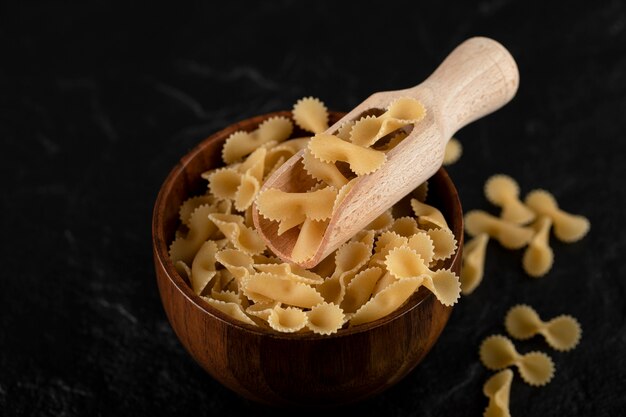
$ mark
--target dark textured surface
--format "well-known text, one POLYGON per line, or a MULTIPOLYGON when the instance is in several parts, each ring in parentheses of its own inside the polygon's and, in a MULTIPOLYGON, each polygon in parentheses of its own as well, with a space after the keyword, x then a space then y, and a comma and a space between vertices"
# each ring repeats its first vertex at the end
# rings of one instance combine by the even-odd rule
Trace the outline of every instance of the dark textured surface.
POLYGON ((456 4, 436 2, 405 6, 385 4, 337 7, 317 2, 274 2, 250 7, 234 2, 217 11, 208 1, 143 8, 130 3, 116 8, 107 2, 64 4, 4 4, 0 10, 0 94, 2 270, 0 290, 0 415, 132 415, 254 413, 256 409, 212 380, 187 356, 168 325, 159 301, 152 264, 150 229, 151 208, 162 180, 176 160, 204 136, 244 117, 286 108, 303 95, 318 95, 333 109, 348 110, 373 91, 406 87, 421 81, 452 48, 467 37, 479 34, 495 37, 511 50, 520 67, 521 85, 517 98, 506 108, 458 133, 465 150, 462 160, 449 170, 459 189, 465 209, 489 208, 482 195, 482 183, 494 172, 504 172, 520 180, 523 193, 540 186, 555 193, 563 207, 591 218, 591 233, 579 243, 566 246, 552 239, 556 257, 554 269, 542 280, 527 278, 521 269, 521 251, 509 252, 490 242, 485 280, 474 294, 462 299, 437 345, 422 364, 400 384, 376 398, 340 411, 367 415, 480 416, 487 402, 480 389, 491 373, 478 362, 477 349, 483 337, 503 331, 503 316, 512 303, 530 303, 546 318, 567 312, 579 318, 584 330, 582 344, 569 354, 552 351, 538 338, 516 344, 522 353, 538 348, 551 354, 557 366, 556 378, 544 388, 530 388, 516 375, 510 396, 513 416, 620 415, 626 406, 623 390, 626 380, 626 270, 623 259, 626 243, 623 231, 626 122, 626 8, 622 1, 562 3, 539 7, 528 2, 497 0, 456 4))

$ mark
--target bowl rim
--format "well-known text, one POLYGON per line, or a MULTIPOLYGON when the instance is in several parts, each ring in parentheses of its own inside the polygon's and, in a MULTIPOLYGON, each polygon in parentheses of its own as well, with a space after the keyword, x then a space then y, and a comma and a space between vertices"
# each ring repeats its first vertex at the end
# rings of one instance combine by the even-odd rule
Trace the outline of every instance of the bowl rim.
MULTIPOLYGON (((204 149, 215 141, 223 140, 235 131, 254 128, 263 121, 271 117, 283 116, 293 120, 291 111, 275 111, 247 118, 229 125, 222 129, 213 133, 201 141, 182 157, 179 161, 170 171, 162 183, 153 207, 151 227, 152 231, 152 244, 154 261, 158 263, 169 280, 188 301, 205 314, 229 326, 261 336, 280 339, 304 340, 331 339, 339 338, 366 332, 384 325, 405 315, 434 295, 422 287, 408 299, 402 306, 391 313, 375 321, 340 329, 335 333, 328 335, 324 335, 308 332, 282 333, 249 324, 236 320, 205 302, 200 295, 195 294, 190 286, 179 274, 169 256, 169 245, 165 238, 163 208, 167 202, 167 197, 174 186, 178 177, 183 174, 187 164, 203 153, 204 149)), ((441 167, 433 176, 441 176, 443 181, 449 186, 455 203, 452 207, 451 219, 457 221, 451 222, 453 234, 457 240, 457 249, 453 256, 446 260, 442 267, 447 269, 460 260, 463 244, 463 219, 462 208, 458 193, 455 186, 445 168, 441 167)), ((330 117, 340 119, 346 112, 329 111, 330 117)), ((161 301, 164 301, 160 292, 161 301)))

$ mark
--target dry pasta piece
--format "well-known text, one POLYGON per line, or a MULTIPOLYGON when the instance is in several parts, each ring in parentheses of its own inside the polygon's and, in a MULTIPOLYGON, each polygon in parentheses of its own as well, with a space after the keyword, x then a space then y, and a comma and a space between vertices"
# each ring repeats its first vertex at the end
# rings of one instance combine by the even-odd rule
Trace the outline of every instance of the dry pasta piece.
POLYGON ((483 414, 484 417, 510 417, 509 404, 511 383, 513 379, 513 372, 509 369, 505 369, 495 374, 487 380, 483 387, 483 392, 485 396, 489 398, 489 403, 483 414))
POLYGON ((423 119, 426 113, 424 106, 417 100, 406 97, 404 98, 399 98, 390 105, 385 113, 377 117, 373 116, 367 116, 360 119, 356 122, 351 131, 350 138, 353 143, 362 146, 373 146, 378 140, 399 129, 410 124, 413 124, 423 119))
POLYGON ((330 277, 335 269, 335 263, 334 258, 335 260, 336 251, 331 253, 314 267, 310 270, 323 277, 330 277))
POLYGON ((372 230, 377 233, 381 233, 387 231, 392 224, 394 220, 391 209, 389 209, 381 214, 368 225, 364 228, 367 230, 372 230))
POLYGON ((346 287, 361 268, 368 262, 372 248, 366 244, 361 242, 348 242, 340 247, 335 254, 335 269, 331 277, 327 279, 318 288, 325 300, 332 303, 340 304, 345 294, 346 287))
POLYGON ((461 143, 456 138, 452 138, 447 142, 444 153, 443 165, 447 166, 456 163, 460 158, 462 154, 463 149, 461 143))
POLYGON ((211 291, 222 292, 230 287, 230 283, 234 281, 233 275, 226 269, 222 269, 217 271, 215 277, 213 281, 214 283, 211 291))
POLYGON ((443 215, 439 210, 434 207, 424 203, 414 198, 410 202, 415 215, 418 219, 418 224, 425 226, 431 227, 442 228, 449 228, 445 219, 443 215))
POLYGON ((249 317, 245 313, 240 305, 236 303, 232 302, 226 302, 206 297, 203 297, 206 302, 213 307, 233 318, 239 321, 250 325, 257 326, 257 324, 249 317))
POLYGON ((319 221, 311 220, 307 218, 302 225, 300 232, 292 250, 291 257, 294 262, 303 262, 313 257, 321 243, 326 229, 328 225, 328 221, 319 221))
POLYGON ((233 163, 251 153, 262 145, 270 141, 281 142, 287 139, 291 134, 293 130, 293 125, 290 120, 284 117, 273 117, 260 124, 258 128, 251 132, 238 131, 229 136, 226 140, 222 149, 222 157, 225 163, 233 163))
POLYGON ((384 253, 386 248, 390 248, 398 247, 407 243, 408 239, 405 237, 401 236, 394 232, 390 231, 385 231, 379 235, 376 241, 375 246, 375 253, 384 253))
POLYGON ((307 328, 315 333, 323 335, 329 335, 337 332, 343 325, 345 321, 345 316, 343 311, 337 304, 323 302, 313 307, 310 311, 306 312, 308 319, 306 326, 307 328))
POLYGON ((325 301, 331 303, 336 303, 340 304, 345 296, 345 286, 338 276, 334 276, 326 279, 322 284, 317 287, 318 292, 320 293, 325 301))
POLYGON ((573 317, 569 315, 561 315, 546 322, 542 321, 537 312, 531 307, 527 305, 518 305, 511 308, 507 314, 505 320, 505 326, 509 334, 515 338, 523 340, 528 339, 537 334, 541 334, 550 346, 559 351, 567 351, 572 349, 577 346, 580 341, 582 333, 581 327, 578 321, 573 317))
POLYGON ((328 129, 328 111, 325 105, 319 99, 311 97, 306 97, 297 101, 292 110, 293 119, 298 126, 307 131, 315 133, 315 134, 320 133, 328 129))
POLYGON ((280 162, 288 159, 293 156, 298 150, 296 145, 288 143, 292 141, 288 141, 280 144, 271 148, 267 149, 264 162, 264 177, 268 177, 270 174, 270 172, 276 170, 281 164, 280 162))
POLYGON ((458 300, 460 296, 460 282, 458 276, 450 270, 446 269, 440 269, 435 271, 430 275, 425 275, 423 284, 443 305, 448 306, 454 305, 458 300))
POLYGON ((261 303, 268 299, 278 301, 284 304, 304 308, 310 308, 324 301, 321 295, 312 287, 302 283, 293 280, 269 273, 257 273, 252 275, 242 283, 243 289, 245 295, 252 300, 258 299, 257 295, 262 296, 261 303))
POLYGON ((216 209, 215 213, 226 214, 231 214, 232 208, 232 204, 230 200, 222 200, 215 203, 215 209, 216 209))
POLYGON ((542 215, 538 220, 536 226, 537 232, 530 242, 523 255, 522 264, 524 269, 528 275, 536 278, 544 276, 552 267, 554 259, 554 254, 552 249, 549 245, 549 234, 552 223, 551 218, 542 215))
POLYGON ((426 265, 430 265, 433 261, 435 257, 435 245, 429 234, 422 231, 420 231, 409 238, 406 244, 409 248, 413 250, 419 255, 426 265))
POLYGON ((350 279, 355 276, 358 271, 367 263, 371 255, 372 247, 362 242, 348 242, 341 246, 337 251, 335 257, 335 261, 336 267, 333 276, 338 276, 348 284, 350 279))
POLYGON ((226 249, 230 249, 234 248, 233 245, 231 245, 228 239, 224 238, 222 239, 214 240, 215 244, 216 243, 218 250, 226 249))
POLYGON ((380 116, 382 118, 388 117, 412 123, 418 122, 424 118, 426 114, 426 109, 420 101, 409 97, 403 97, 394 101, 388 108, 386 113, 380 116))
POLYGON ((378 267, 371 267, 358 273, 350 282, 346 287, 345 294, 341 302, 341 308, 348 313, 353 313, 364 304, 368 301, 373 292, 375 285, 383 274, 383 270, 378 267))
POLYGON ((243 163, 233 166, 215 170, 205 175, 209 182, 208 186, 211 193, 218 198, 230 200, 234 200, 235 206, 237 210, 242 211, 246 210, 251 205, 259 190, 264 172, 264 162, 267 151, 265 148, 259 148, 252 153, 243 163))
POLYGON ((345 141, 333 135, 325 134, 317 134, 310 140, 308 148, 311 152, 313 156, 322 161, 332 163, 339 161, 345 162, 349 164, 351 170, 357 175, 364 175, 372 173, 381 167, 384 163, 386 158, 383 152, 356 145, 345 141))
POLYGON ((310 136, 307 136, 303 137, 299 137, 290 139, 280 144, 282 145, 279 146, 288 147, 293 150, 293 154, 294 154, 307 147, 308 145, 308 141, 310 140, 310 136))
POLYGON ((271 188, 265 190, 260 193, 257 199, 257 206, 260 214, 270 220, 277 221, 281 221, 295 217, 300 218, 304 216, 312 220, 326 220, 331 216, 335 199, 337 195, 337 191, 332 187, 326 187, 316 191, 301 193, 288 193, 277 189, 271 188))
POLYGON ((461 291, 463 295, 471 294, 478 286, 482 280, 484 273, 484 267, 487 244, 490 237, 485 233, 481 233, 466 244, 463 253, 463 266, 462 266, 460 279, 461 283, 461 291))
POLYGON ((393 149, 407 137, 409 137, 407 133, 403 131, 399 131, 399 132, 393 135, 386 143, 382 144, 382 146, 378 147, 375 148, 384 152, 387 152, 393 149))
POLYGON ((480 347, 479 355, 482 363, 489 369, 494 370, 498 370, 515 365, 518 369, 523 380, 533 386, 541 386, 546 384, 553 378, 555 368, 552 359, 544 353, 535 351, 522 355, 517 352, 511 340, 504 336, 500 335, 493 335, 485 339, 480 347))
POLYGON ((335 133, 336 136, 343 140, 348 141, 350 140, 350 135, 353 125, 354 127, 355 122, 353 121, 346 121, 342 123, 342 124, 339 128, 335 133))
POLYGON ((449 259, 457 250, 457 242, 453 233, 449 228, 441 228, 439 229, 431 229, 426 232, 434 244, 434 252, 433 261, 449 259))
POLYGON ((252 268, 253 258, 248 254, 240 250, 234 249, 223 249, 215 255, 215 259, 229 271, 237 281, 238 283, 247 278, 250 274, 254 272, 252 268))
POLYGON ((254 268, 260 272, 266 272, 310 285, 318 285, 324 282, 324 278, 313 272, 294 264, 284 263, 278 264, 274 263, 268 264, 260 264, 254 265, 254 268))
POLYGON ((265 303, 256 303, 251 305, 246 308, 245 312, 249 315, 260 318, 261 320, 267 321, 271 312, 276 306, 280 305, 280 303, 276 301, 272 301, 265 303))
POLYGON ((391 284, 374 296, 357 310, 352 317, 350 321, 350 325, 356 325, 371 322, 388 315, 402 305, 415 291, 422 284, 424 276, 417 276, 408 278, 400 279, 391 284))
POLYGON ((520 192, 518 183, 514 179, 509 176, 501 174, 497 174, 490 177, 486 182, 484 186, 484 192, 487 200, 493 204, 502 208, 501 217, 503 220, 522 225, 529 223, 535 219, 535 213, 523 204, 519 199, 520 192))
POLYGON ((519 249, 528 244, 535 233, 532 228, 520 226, 515 224, 504 221, 481 210, 474 210, 469 212, 465 216, 465 224, 466 232, 472 236, 476 236, 482 233, 486 233, 491 237, 495 239, 504 247, 508 249, 519 249))
POLYGON ((215 201, 214 197, 210 195, 203 195, 201 196, 191 197, 183 202, 180 207, 179 212, 179 216, 182 224, 189 226, 190 217, 194 210, 195 210, 202 205, 209 204, 213 204, 215 201))
POLYGON ((236 197, 238 189, 241 183, 242 174, 235 169, 231 168, 223 168, 215 171, 208 176, 209 185, 208 186, 211 193, 218 198, 232 200, 236 197))
POLYGON ((408 240, 406 237, 400 236, 394 232, 388 231, 381 234, 378 238, 375 245, 375 254, 370 258, 369 265, 372 266, 385 266, 385 258, 391 250, 407 244, 408 240))
POLYGON ((356 233, 351 239, 352 242, 359 242, 363 243, 369 247, 370 249, 374 247, 375 238, 377 233, 373 230, 362 230, 356 233))
POLYGON ((356 121, 351 131, 350 138, 353 144, 365 147, 369 147, 374 145, 383 137, 401 128, 407 124, 399 120, 391 118, 384 118, 373 116, 366 116, 356 121))
POLYGON ((354 185, 355 183, 354 179, 352 179, 346 184, 340 188, 337 194, 333 207, 333 212, 335 212, 344 199, 345 199, 354 185))
POLYGON ((189 231, 186 237, 179 237, 174 240, 170 246, 169 251, 170 258, 174 264, 178 261, 182 261, 187 265, 191 264, 196 253, 205 241, 211 237, 217 230, 213 223, 208 219, 208 215, 216 211, 216 205, 204 205, 199 207, 191 214, 189 222, 189 231))
POLYGON ((282 260, 274 256, 269 256, 261 254, 259 255, 253 255, 254 265, 263 264, 277 264, 282 263, 282 260))
POLYGON ((298 331, 304 328, 308 320, 307 314, 299 308, 291 307, 284 308, 277 306, 271 310, 267 320, 270 327, 280 332, 291 333, 298 331))
POLYGON ((244 219, 244 225, 250 228, 255 228, 254 223, 252 206, 248 206, 248 208, 244 211, 243 215, 244 219))
POLYGON ((238 293, 230 291, 219 291, 211 290, 211 298, 216 300, 225 302, 230 303, 235 303, 241 305, 241 299, 238 293))
POLYGON ((234 204, 235 208, 239 211, 244 211, 248 208, 251 207, 260 189, 261 185, 259 181, 253 176, 249 174, 245 174, 241 177, 241 181, 237 189, 235 195, 234 204))
POLYGON ((237 170, 243 174, 247 174, 255 178, 259 181, 263 180, 265 169, 265 160, 267 153, 267 148, 258 148, 247 157, 245 161, 238 166, 237 170))
POLYGON ((394 275, 387 271, 384 274, 376 283, 372 292, 372 296, 376 295, 389 286, 397 281, 397 279, 394 275))
POLYGON ((195 256, 192 263, 190 280, 192 288, 196 294, 201 294, 215 276, 216 274, 216 258, 217 246, 215 242, 209 240, 202 245, 195 256))
POLYGON ((385 264, 388 271, 398 279, 404 279, 412 277, 422 277, 423 281, 422 285, 429 289, 441 303, 447 306, 455 304, 460 296, 460 283, 458 278, 452 271, 443 269, 435 271, 430 270, 421 257, 413 250, 406 246, 402 246, 389 252, 385 259, 385 264))
POLYGON ((287 231, 304 223, 307 218, 305 214, 295 213, 279 221, 279 226, 277 230, 277 235, 279 236, 287 231))
MULTIPOLYGON (((240 291, 239 284, 235 281, 237 280, 233 279, 227 285, 222 288, 222 291, 225 291, 238 292, 240 291)), ((249 302, 245 297, 242 298, 246 300, 246 304, 250 303, 249 302)))
POLYGON ((555 236, 560 240, 568 243, 575 242, 583 238, 589 230, 590 226, 589 220, 583 216, 570 214, 560 209, 553 195, 547 191, 542 189, 532 191, 526 196, 525 203, 532 210, 539 215, 547 216, 551 218, 553 223, 555 236))
POLYGON ((236 249, 240 250, 250 255, 259 254, 265 250, 265 244, 256 231, 245 226, 243 217, 237 215, 225 214, 212 214, 208 216, 230 242, 234 245, 236 249))
POLYGON ((320 160, 314 157, 308 148, 304 152, 302 161, 304 168, 310 176, 338 189, 347 184, 349 180, 341 172, 334 163, 326 162, 320 160))
POLYGON ((281 156, 267 172, 264 177, 264 181, 276 172, 278 168, 280 168, 285 162, 288 158, 286 158, 281 156))
POLYGON ((390 226, 389 230, 401 236, 407 237, 407 238, 419 232, 419 228, 415 219, 411 217, 402 217, 395 219, 391 226, 390 226))

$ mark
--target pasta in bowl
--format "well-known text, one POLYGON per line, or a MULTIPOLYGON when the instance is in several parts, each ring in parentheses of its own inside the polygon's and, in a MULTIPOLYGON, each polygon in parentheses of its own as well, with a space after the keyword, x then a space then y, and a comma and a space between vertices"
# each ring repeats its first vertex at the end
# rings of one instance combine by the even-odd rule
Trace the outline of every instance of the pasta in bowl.
MULTIPOLYGON (((244 185, 246 176, 265 176, 274 167, 263 167, 263 174, 247 157, 233 172, 223 169, 225 159, 242 160, 241 151, 251 156, 264 145, 258 143, 235 148, 224 144, 239 131, 263 138, 263 126, 271 124, 289 138, 311 137, 310 133, 297 126, 287 133, 277 120, 293 120, 292 112, 278 112, 248 119, 230 126, 204 140, 183 158, 165 180, 155 203, 152 226, 154 258, 159 290, 167 316, 179 339, 194 359, 218 381, 243 396, 256 401, 276 405, 332 405, 358 401, 382 391, 400 380, 420 362, 434 344, 446 323, 451 311, 450 291, 427 285, 413 275, 424 268, 415 255, 420 247, 419 237, 409 246, 409 237, 416 234, 419 224, 409 216, 395 215, 394 224, 379 225, 389 232, 382 239, 406 238, 407 245, 395 245, 376 259, 376 253, 365 261, 368 265, 358 265, 359 252, 369 245, 370 256, 375 244, 373 234, 365 232, 356 236, 334 260, 333 271, 341 264, 346 277, 356 270, 347 284, 339 278, 324 291, 311 291, 326 277, 324 261, 311 271, 301 270, 271 259, 267 253, 254 253, 258 241, 247 231, 252 229, 244 214, 254 198, 248 191, 258 189, 253 180, 244 185), (229 246, 218 240, 207 240, 208 234, 194 231, 194 224, 209 220, 221 236, 235 236, 229 246), (213 194, 228 195, 235 212, 244 212, 238 219, 205 196, 208 179, 213 194), (231 286, 237 277, 246 282, 243 291, 250 303, 243 308, 231 286), (220 274, 205 261, 193 262, 201 250, 205 255, 200 259, 213 259, 222 266, 220 274), (354 282, 371 287, 366 299, 359 291, 347 291, 354 282), (267 292, 268 284, 276 281, 272 288, 288 287, 280 297, 267 292), (334 304, 332 287, 341 289, 342 284, 344 292, 341 301, 334 304), (394 274, 383 287, 384 270, 391 262, 394 274), (289 274, 296 277, 293 285, 280 278, 289 274), (380 294, 376 303, 371 292, 380 294), (254 274, 250 273, 250 263, 254 264, 254 274), (359 310, 361 319, 353 320, 359 310)), ((457 192, 444 169, 440 169, 429 181, 427 202, 420 201, 421 188, 398 205, 408 212, 436 207, 440 217, 433 216, 434 221, 444 220, 456 242, 454 250, 444 259, 439 246, 437 269, 459 276, 462 245, 462 214, 457 192)), ((289 153, 278 150, 273 165, 280 164, 289 153)), ((448 238, 433 227, 429 240, 448 238)), ((344 115, 330 112, 331 123, 344 115)))

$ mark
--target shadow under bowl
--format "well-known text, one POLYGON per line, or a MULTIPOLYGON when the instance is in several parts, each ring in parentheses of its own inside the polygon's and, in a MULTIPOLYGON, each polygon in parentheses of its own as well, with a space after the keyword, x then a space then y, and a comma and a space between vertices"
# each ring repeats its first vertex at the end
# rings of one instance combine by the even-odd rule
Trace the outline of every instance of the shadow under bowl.
MULTIPOLYGON (((186 280, 178 274, 168 255, 168 248, 179 224, 178 209, 186 198, 206 192, 206 182, 199 176, 203 172, 223 165, 221 158, 222 145, 229 135, 238 130, 251 131, 266 119, 276 116, 292 117, 290 112, 282 111, 250 118, 229 126, 205 139, 180 160, 163 183, 154 206, 152 225, 154 264, 162 303, 170 323, 180 341, 197 363, 222 384, 248 399, 274 406, 333 406, 359 401, 383 391, 401 380, 424 358, 438 338, 446 324, 453 308, 444 306, 423 286, 399 309, 377 321, 343 329, 329 336, 307 333, 283 334, 238 322, 207 304, 201 297, 195 294, 186 280)), ((460 275, 463 240, 463 223, 462 210, 457 191, 443 167, 429 181, 428 202, 442 211, 459 244, 458 250, 443 266, 460 275)), ((345 113, 331 112, 331 124, 340 119, 345 113)), ((311 135, 296 128, 292 137, 311 135)))

